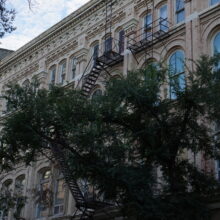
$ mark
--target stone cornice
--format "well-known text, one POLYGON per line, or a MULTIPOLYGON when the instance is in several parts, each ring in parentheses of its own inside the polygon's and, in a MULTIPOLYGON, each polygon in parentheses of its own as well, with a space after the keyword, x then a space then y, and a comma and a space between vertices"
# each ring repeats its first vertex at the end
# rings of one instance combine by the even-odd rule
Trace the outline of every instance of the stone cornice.
POLYGON ((0 64, 0 68, 6 67, 8 65, 12 62, 17 59, 21 60, 22 59, 29 54, 33 54, 33 52, 40 48, 48 42, 51 42, 54 38, 58 36, 66 30, 72 27, 80 22, 104 6, 104 0, 92 0, 68 16, 58 23, 53 26, 43 33, 25 45, 13 53, 9 56, 2 60, 0 64))

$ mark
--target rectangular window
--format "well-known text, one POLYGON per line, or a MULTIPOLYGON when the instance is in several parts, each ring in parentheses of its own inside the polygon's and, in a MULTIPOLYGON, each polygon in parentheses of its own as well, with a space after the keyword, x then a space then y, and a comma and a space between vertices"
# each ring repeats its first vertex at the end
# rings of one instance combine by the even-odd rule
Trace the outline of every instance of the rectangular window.
POLYGON ((145 16, 144 21, 144 38, 148 39, 152 37, 152 14, 149 14, 145 16))
POLYGON ((124 30, 121 30, 119 33, 119 52, 120 54, 124 52, 124 48, 125 34, 124 30))
POLYGON ((160 12, 160 20, 159 22, 160 26, 160 30, 162 31, 166 31, 164 32, 168 31, 168 16, 167 9, 167 5, 163 5, 160 9, 159 14, 160 12))
POLYGON ((60 64, 59 79, 59 83, 63 84, 65 80, 66 72, 66 62, 62 62, 64 63, 60 64))
POLYGON ((74 58, 72 60, 72 79, 74 79, 76 75, 76 70, 77 60, 78 59, 74 58))
POLYGON ((55 78, 56 72, 56 68, 52 68, 50 71, 50 84, 55 84, 55 78))
POLYGON ((111 51, 112 51, 112 38, 110 37, 106 39, 105 42, 105 53, 107 53, 111 51))
POLYGON ((64 179, 58 179, 56 182, 55 192, 54 207, 54 215, 62 214, 64 210, 64 197, 65 193, 64 186, 64 179))
POLYGON ((93 51, 93 59, 94 65, 96 65, 96 61, 99 56, 99 45, 98 44, 94 46, 93 51))
POLYGON ((176 19, 177 23, 179 23, 185 20, 185 0, 176 0, 176 19))

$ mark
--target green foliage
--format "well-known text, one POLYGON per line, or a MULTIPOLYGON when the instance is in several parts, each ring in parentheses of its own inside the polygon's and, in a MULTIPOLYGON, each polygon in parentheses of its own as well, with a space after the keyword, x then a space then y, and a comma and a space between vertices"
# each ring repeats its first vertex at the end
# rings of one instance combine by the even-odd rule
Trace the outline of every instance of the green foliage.
POLYGON ((204 154, 207 159, 218 158, 217 152, 219 144, 213 133, 212 123, 220 120, 220 100, 219 95, 220 90, 219 71, 215 68, 218 58, 209 58, 204 56, 198 61, 194 63, 196 70, 188 73, 187 86, 184 90, 175 85, 176 99, 172 100, 162 95, 168 86, 166 69, 150 66, 147 69, 129 72, 127 76, 119 79, 113 79, 108 82, 104 95, 91 100, 83 98, 79 91, 52 86, 50 90, 38 89, 37 85, 31 85, 23 88, 17 85, 10 85, 8 92, 5 97, 11 112, 2 124, 0 156, 2 160, 1 166, 4 170, 19 161, 25 161, 28 165, 47 149, 51 149, 55 146, 67 152, 68 158, 67 162, 75 178, 85 178, 96 187, 105 198, 118 202, 124 216, 133 216, 138 219, 155 220, 171 220, 208 219, 209 211, 207 207, 208 196, 217 194, 220 185, 214 180, 214 173, 205 172, 197 167, 187 155, 189 151, 191 155, 204 154))
POLYGON ((15 30, 15 27, 13 27, 13 23, 15 15, 15 10, 13 9, 8 9, 8 7, 6 5, 7 0, 0 0, 0 38, 2 38, 5 34, 6 33, 10 33, 15 30))
POLYGON ((17 195, 12 195, 11 191, 7 190, 2 190, 0 194, 0 211, 3 212, 3 213, 6 217, 10 209, 11 210, 13 211, 13 215, 15 219, 18 219, 22 216, 20 216, 22 208, 24 207, 26 199, 25 197, 17 195))

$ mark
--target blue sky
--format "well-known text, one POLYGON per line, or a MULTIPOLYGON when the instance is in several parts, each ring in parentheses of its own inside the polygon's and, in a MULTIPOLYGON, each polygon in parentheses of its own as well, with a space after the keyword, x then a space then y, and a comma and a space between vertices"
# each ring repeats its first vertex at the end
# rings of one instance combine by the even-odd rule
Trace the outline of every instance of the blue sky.
POLYGON ((16 50, 46 30, 77 9, 81 6, 90 0, 32 0, 32 10, 29 9, 28 4, 26 0, 8 0, 9 4, 16 9, 16 16, 14 24, 17 28, 14 32, 10 34, 6 34, 0 41, 0 47, 13 50, 16 50))

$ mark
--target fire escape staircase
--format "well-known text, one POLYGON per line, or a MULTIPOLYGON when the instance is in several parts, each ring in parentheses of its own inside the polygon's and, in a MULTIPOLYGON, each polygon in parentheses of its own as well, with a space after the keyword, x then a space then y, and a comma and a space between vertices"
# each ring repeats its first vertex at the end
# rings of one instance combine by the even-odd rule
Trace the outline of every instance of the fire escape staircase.
POLYGON ((93 211, 93 209, 90 209, 90 208, 81 191, 78 185, 76 180, 73 176, 72 172, 71 172, 67 163, 66 157, 64 151, 59 147, 61 146, 54 146, 54 144, 51 148, 53 155, 60 166, 61 171, 63 174, 66 184, 67 184, 72 195, 75 200, 76 204, 76 208, 82 212, 82 214, 80 218, 80 220, 85 220, 85 219, 89 220, 92 219, 93 211))
POLYGON ((105 207, 110 204, 105 203, 94 199, 90 200, 86 199, 81 190, 73 174, 69 168, 69 164, 65 161, 68 161, 65 153, 60 146, 53 145, 51 148, 54 157, 60 166, 61 172, 63 173, 64 179, 72 195, 75 200, 76 206, 77 209, 72 218, 74 219, 75 218, 78 211, 80 211, 79 216, 79 220, 93 220, 93 216, 95 211, 98 209, 105 207))
POLYGON ((108 70, 108 69, 114 66, 123 61, 123 55, 120 54, 116 49, 112 48, 110 50, 106 52, 106 51, 100 56, 99 56, 96 58, 94 58, 94 55, 92 56, 88 65, 88 66, 92 64, 91 70, 88 73, 88 67, 83 74, 81 79, 82 81, 82 95, 86 97, 88 97, 91 93, 92 89, 94 88, 97 81, 102 71, 105 71, 109 76, 110 74, 108 70), (87 75, 86 73, 87 71, 87 75))

